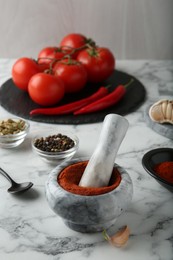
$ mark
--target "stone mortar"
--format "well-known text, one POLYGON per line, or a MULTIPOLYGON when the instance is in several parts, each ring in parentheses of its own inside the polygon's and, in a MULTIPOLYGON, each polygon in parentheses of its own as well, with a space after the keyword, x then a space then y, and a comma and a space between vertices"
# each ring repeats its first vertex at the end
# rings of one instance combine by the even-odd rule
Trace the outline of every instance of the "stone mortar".
POLYGON ((49 176, 45 186, 46 192, 46 197, 49 205, 52 210, 63 219, 64 223, 71 229, 76 231, 85 233, 94 232, 99 232, 110 227, 111 225, 115 224, 116 220, 121 214, 122 212, 126 210, 130 203, 132 198, 133 188, 131 179, 129 175, 125 170, 125 169, 114 163, 114 167, 116 167, 120 173, 122 179, 118 187, 110 192, 104 194, 92 196, 86 196, 74 194, 67 191, 62 188, 58 183, 57 178, 61 171, 68 166, 75 163, 83 161, 88 160, 88 158, 79 158, 77 159, 73 159, 65 162, 53 169, 49 176))

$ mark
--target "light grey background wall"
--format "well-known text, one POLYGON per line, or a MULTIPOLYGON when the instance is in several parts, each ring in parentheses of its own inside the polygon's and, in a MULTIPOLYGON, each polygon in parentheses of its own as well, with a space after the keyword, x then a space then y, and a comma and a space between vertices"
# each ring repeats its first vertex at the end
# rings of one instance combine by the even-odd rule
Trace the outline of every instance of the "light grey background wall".
POLYGON ((53 46, 59 44, 61 38, 65 35, 72 32, 79 32, 95 39, 100 46, 105 46, 110 47, 117 59, 173 59, 173 0, 0 0, 0 58, 16 58, 24 56, 36 57, 40 49, 49 45, 53 46))

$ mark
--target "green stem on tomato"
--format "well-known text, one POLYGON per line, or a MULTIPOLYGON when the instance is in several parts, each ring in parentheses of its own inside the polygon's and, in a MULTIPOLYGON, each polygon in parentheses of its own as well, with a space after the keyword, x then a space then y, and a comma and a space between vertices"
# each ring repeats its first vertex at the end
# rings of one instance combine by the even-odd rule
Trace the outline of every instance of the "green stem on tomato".
POLYGON ((62 63, 69 65, 77 64, 80 62, 72 60, 72 55, 78 51, 89 48, 89 50, 87 50, 92 52, 92 55, 90 56, 97 56, 97 52, 95 46, 96 48, 95 42, 91 39, 90 38, 86 40, 86 44, 83 45, 83 46, 76 48, 73 49, 72 47, 65 46, 57 47, 56 52, 64 51, 63 50, 64 48, 68 48, 72 49, 73 50, 72 51, 60 59, 45 57, 38 58, 36 62, 38 63, 39 60, 44 59, 44 60, 46 59, 51 61, 49 66, 50 66, 48 70, 45 71, 45 73, 52 74, 53 72, 53 65, 58 61, 63 61, 64 59, 68 59, 68 61, 62 63))
POLYGON ((89 47, 87 51, 88 53, 91 57, 98 57, 99 56, 98 49, 97 51, 96 47, 90 47, 90 49, 89 47))
MULTIPOLYGON (((76 48, 73 49, 70 47, 68 47, 72 49, 72 50, 70 53, 64 56, 65 57, 71 56, 77 52, 83 50, 83 49, 92 48, 96 47, 96 43, 90 38, 88 38, 87 40, 86 38, 86 43, 80 47, 76 48)), ((69 46, 67 46, 62 46, 62 48, 65 48, 69 46)))

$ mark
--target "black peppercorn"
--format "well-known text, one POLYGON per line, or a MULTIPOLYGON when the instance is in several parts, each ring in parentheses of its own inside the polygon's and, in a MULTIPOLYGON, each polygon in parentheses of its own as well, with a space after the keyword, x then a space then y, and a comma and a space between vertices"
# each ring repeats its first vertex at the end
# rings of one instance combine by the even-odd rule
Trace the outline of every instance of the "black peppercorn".
POLYGON ((69 137, 65 135, 63 135, 59 133, 59 134, 54 135, 50 135, 46 137, 42 137, 37 139, 34 141, 34 145, 36 148, 46 152, 62 152, 71 149, 75 144, 73 140, 69 137))

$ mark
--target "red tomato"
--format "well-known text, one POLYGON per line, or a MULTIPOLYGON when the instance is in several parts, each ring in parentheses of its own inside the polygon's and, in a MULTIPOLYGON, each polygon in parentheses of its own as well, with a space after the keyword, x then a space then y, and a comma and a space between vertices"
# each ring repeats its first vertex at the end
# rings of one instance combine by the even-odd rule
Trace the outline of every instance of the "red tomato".
POLYGON ((61 39, 60 46, 67 46, 73 48, 78 48, 84 45, 85 45, 85 44, 87 40, 87 39, 84 35, 75 33, 70 34, 66 35, 62 40, 61 39))
POLYGON ((15 85, 19 88, 26 91, 28 90, 28 83, 31 77, 37 73, 41 72, 40 71, 40 70, 37 63, 33 60, 29 58, 25 57, 18 59, 14 64, 12 68, 12 79, 15 85))
POLYGON ((63 58, 65 55, 70 54, 70 53, 72 50, 68 48, 63 47, 46 47, 39 52, 38 57, 38 63, 41 70, 42 71, 43 71, 50 68, 50 64, 56 59, 58 60, 63 58))
POLYGON ((80 52, 77 57, 77 60, 82 63, 85 67, 87 71, 88 75, 88 81, 93 82, 100 82, 107 79, 112 73, 115 68, 115 59, 113 55, 109 49, 101 47, 96 47, 98 48, 90 48, 80 51, 80 52))
POLYGON ((46 106, 50 106, 55 104, 57 103, 63 98, 64 94, 64 84, 62 80, 52 75, 43 73, 38 73, 31 78, 28 85, 28 91, 31 98, 34 102, 40 105, 46 106))
POLYGON ((65 60, 56 63, 53 69, 54 73, 54 75, 61 79, 64 82, 65 86, 65 92, 67 93, 71 93, 80 91, 85 85, 87 81, 87 73, 83 65, 75 60, 70 59, 63 59, 65 60))
MULTIPOLYGON (((74 33, 66 35, 62 40, 61 39, 60 46, 65 46, 71 48, 71 50, 73 50, 77 48, 81 48, 82 46, 86 46, 85 45, 88 41, 88 40, 84 35, 75 33, 74 33)), ((79 52, 80 51, 75 51, 72 57, 75 58, 76 58, 76 57, 79 52)))

